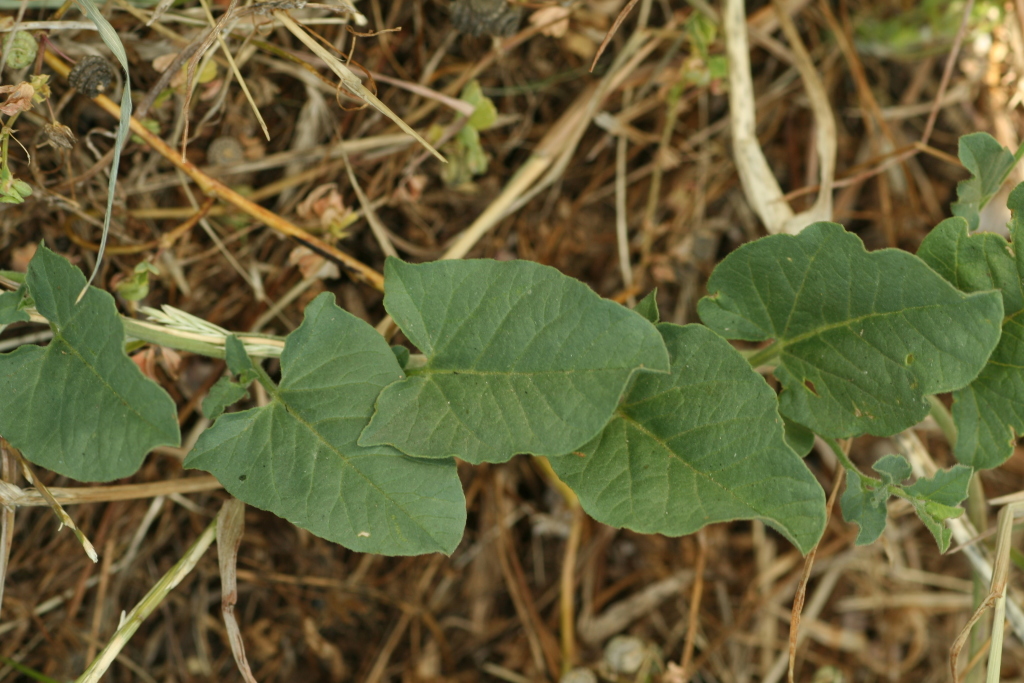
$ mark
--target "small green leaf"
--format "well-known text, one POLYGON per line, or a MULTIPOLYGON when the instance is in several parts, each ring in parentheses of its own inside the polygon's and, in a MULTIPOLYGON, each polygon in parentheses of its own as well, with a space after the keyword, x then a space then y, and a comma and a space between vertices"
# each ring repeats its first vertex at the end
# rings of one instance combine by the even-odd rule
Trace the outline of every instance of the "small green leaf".
POLYGON ((228 406, 232 405, 245 398, 248 394, 246 387, 231 380, 227 377, 221 377, 210 389, 207 395, 203 400, 201 406, 203 415, 210 420, 218 418, 228 406))
POLYGON ((949 546, 952 532, 944 525, 945 520, 960 516, 964 510, 957 506, 965 499, 973 469, 960 464, 948 470, 940 470, 931 478, 922 478, 904 488, 901 483, 911 476, 913 470, 904 457, 890 454, 880 459, 872 468, 882 476, 881 480, 874 480, 854 472, 849 473, 847 488, 840 501, 844 519, 861 527, 855 544, 864 546, 878 539, 885 527, 887 501, 893 494, 906 499, 933 536, 940 550, 945 553, 949 546))
POLYGON ((146 297, 149 292, 149 279, 150 275, 159 275, 159 269, 151 263, 147 261, 143 261, 135 266, 132 276, 121 281, 117 286, 118 293, 127 301, 138 301, 146 297))
MULTIPOLYGON (((255 371, 254 365, 248 356, 242 343, 235 334, 231 334, 226 338, 225 347, 225 359, 228 368, 233 375, 240 376, 246 376, 253 375, 255 371)), ((254 376, 247 379, 245 382, 247 384, 256 378, 254 376)))
POLYGON ((797 455, 787 446, 774 392, 727 341, 700 325, 680 326, 666 323, 658 326, 671 356, 672 374, 641 373, 605 429, 577 452, 549 459, 557 475, 576 492, 585 511, 602 523, 646 533, 660 533, 673 536, 691 533, 710 523, 740 519, 760 519, 781 532, 806 554, 820 538, 825 524, 825 492, 797 455))
POLYGON ((634 311, 641 315, 653 324, 660 323, 660 314, 657 302, 657 288, 655 288, 639 302, 635 306, 634 311))
POLYGON ((1024 243, 1024 183, 1011 192, 1009 204, 1013 213, 1010 227, 1014 254, 1003 237, 993 233, 969 234, 965 221, 959 218, 947 219, 934 228, 920 245, 919 256, 956 287, 965 292, 999 290, 1003 298, 1004 313, 1001 338, 983 370, 970 385, 955 392, 952 413, 958 431, 954 452, 958 461, 978 469, 993 468, 1005 462, 1013 453, 1016 434, 1024 434, 1024 279, 1024 250, 1016 246, 1024 243))
POLYGON ((26 322, 30 320, 30 316, 25 312, 21 308, 27 288, 23 285, 16 291, 10 291, 0 294, 0 325, 6 325, 16 322, 26 322))
POLYGON ((888 486, 899 486, 912 475, 912 468, 909 462, 903 457, 893 454, 888 454, 879 459, 871 468, 881 475, 883 483, 888 486))
POLYGON ((925 395, 955 390, 969 384, 981 370, 999 338, 1002 319, 1002 299, 996 292, 963 295, 915 256, 892 248, 868 253, 858 238, 835 223, 814 223, 795 236, 775 235, 741 246, 718 265, 708 282, 709 295, 700 301, 698 311, 706 324, 727 338, 755 341, 775 340, 768 353, 775 353, 779 363, 775 373, 782 385, 780 412, 825 437, 843 438, 862 434, 891 435, 918 423, 930 410, 925 395))
POLYGON ((474 106, 474 112, 467 121, 467 125, 478 131, 485 130, 493 126, 497 119, 497 110, 492 100, 484 95, 478 81, 474 79, 465 86, 461 95, 460 99, 474 106))
POLYGON ((801 457, 806 457, 811 451, 814 445, 815 434, 804 426, 787 418, 784 418, 785 439, 788 445, 801 457))
POLYGON ((1017 156, 1002 146, 988 133, 980 132, 961 136, 959 140, 958 155, 965 168, 971 173, 971 178, 959 182, 957 188, 958 200, 951 205, 952 214, 966 219, 972 231, 979 227, 980 211, 998 191, 1018 160, 1020 151, 1017 156))
POLYGON ((948 470, 939 470, 932 479, 920 479, 905 489, 917 514, 935 538, 940 551, 945 552, 949 547, 952 531, 944 524, 945 520, 958 517, 963 514, 964 509, 957 506, 967 498, 970 479, 973 473, 972 468, 964 465, 957 465, 948 470))
POLYGON ((383 388, 404 376, 389 346, 373 328, 335 305, 331 293, 323 293, 306 307, 304 323, 287 338, 281 357, 281 383, 276 388, 264 374, 260 378, 272 398, 269 405, 220 416, 213 427, 204 432, 185 462, 185 467, 205 469, 215 475, 230 493, 245 502, 278 515, 315 534, 357 551, 406 556, 438 551, 451 553, 460 541, 465 523, 465 501, 454 460, 416 460, 387 446, 361 447, 355 442, 373 412, 374 400, 383 388))
POLYGON ((888 493, 879 498, 878 489, 870 487, 858 476, 851 473, 847 477, 846 488, 840 500, 840 505, 843 517, 848 523, 853 523, 859 525, 859 531, 855 542, 856 546, 868 545, 877 540, 883 534, 887 520, 887 505, 888 493))
POLYGON ((177 446, 180 442, 175 402, 158 385, 146 378, 124 352, 124 330, 110 294, 91 287, 79 303, 74 302, 86 283, 82 272, 41 244, 29 266, 27 282, 39 313, 49 320, 55 337, 47 347, 24 346, 11 353, 0 355, 0 433, 24 453, 30 461, 79 481, 106 481, 133 475, 150 449, 162 445, 177 446))
POLYGON ((594 437, 611 417, 629 381, 638 370, 668 371, 668 355, 658 330, 639 315, 614 302, 601 298, 585 285, 549 267, 526 261, 443 261, 413 266, 389 257, 385 266, 385 308, 414 345, 426 356, 426 364, 405 380, 386 387, 377 400, 376 412, 359 441, 360 445, 388 444, 417 457, 458 457, 473 463, 506 461, 515 454, 558 455, 574 450, 594 437))

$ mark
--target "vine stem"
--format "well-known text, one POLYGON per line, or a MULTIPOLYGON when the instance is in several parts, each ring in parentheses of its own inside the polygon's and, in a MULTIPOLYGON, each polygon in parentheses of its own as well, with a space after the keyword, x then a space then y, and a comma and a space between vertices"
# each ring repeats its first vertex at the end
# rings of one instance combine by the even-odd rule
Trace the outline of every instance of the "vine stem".
POLYGON ((931 406, 929 415, 931 415, 939 427, 951 448, 955 447, 957 440, 957 429, 950 412, 945 405, 937 396, 929 395, 927 398, 931 406))
POLYGON ((778 342, 774 342, 763 349, 758 350, 746 357, 752 367, 756 368, 760 366, 765 365, 771 360, 780 354, 781 348, 778 342))

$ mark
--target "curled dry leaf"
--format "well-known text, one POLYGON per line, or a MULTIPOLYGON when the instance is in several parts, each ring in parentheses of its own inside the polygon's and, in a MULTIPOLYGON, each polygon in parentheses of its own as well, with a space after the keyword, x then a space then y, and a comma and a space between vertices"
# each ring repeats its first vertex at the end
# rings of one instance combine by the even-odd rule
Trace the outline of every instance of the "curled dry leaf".
POLYGON ((290 265, 297 266, 304 278, 314 276, 323 279, 334 279, 340 277, 340 271, 337 265, 304 246, 298 246, 290 252, 288 259, 290 265))
POLYGON ((570 9, 566 7, 556 6, 548 6, 537 10, 530 15, 529 20, 530 24, 543 27, 540 32, 544 35, 557 38, 565 36, 569 27, 569 19, 570 9))
POLYGON ((8 94, 7 99, 2 103, 0 103, 0 110, 4 115, 11 116, 21 112, 31 109, 33 105, 32 99, 36 91, 29 82, 22 82, 15 85, 10 85, 0 86, 0 94, 8 94))
POLYGON ((29 263, 35 255, 39 244, 31 242, 22 246, 13 248, 11 251, 10 269, 15 271, 24 273, 27 272, 29 263))
POLYGON ((317 220, 322 229, 338 236, 351 221, 351 209, 345 205, 335 183, 326 183, 313 189, 296 209, 297 214, 305 220, 317 220))

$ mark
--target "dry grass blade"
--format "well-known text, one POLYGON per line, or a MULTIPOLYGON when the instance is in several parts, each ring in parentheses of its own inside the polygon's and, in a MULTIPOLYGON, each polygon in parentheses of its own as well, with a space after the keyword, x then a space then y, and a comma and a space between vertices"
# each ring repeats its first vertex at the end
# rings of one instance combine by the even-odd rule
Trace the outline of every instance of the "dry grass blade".
POLYGON ((246 683, 256 683, 247 660, 241 632, 234 614, 234 609, 237 602, 237 560, 238 550, 244 531, 245 504, 234 498, 226 500, 217 519, 217 542, 218 562, 222 588, 221 609, 233 657, 240 672, 246 683))
POLYGON ((71 530, 92 562, 98 562, 98 556, 95 549, 90 541, 78 527, 56 499, 50 493, 46 486, 42 484, 35 475, 28 462, 18 451, 6 444, 8 450, 15 455, 21 467, 23 475, 29 483, 32 483, 60 522, 61 527, 66 526, 71 530))
MULTIPOLYGON (((242 196, 221 182, 210 177, 189 161, 184 161, 158 136, 154 134, 135 118, 130 118, 130 131, 137 135, 155 150, 174 164, 194 181, 205 194, 217 197, 232 204, 255 219, 284 234, 300 240, 336 261, 348 271, 365 282, 383 291, 383 276, 368 266, 263 207, 242 196)), ((51 52, 47 51, 44 56, 46 63, 64 78, 70 70, 62 60, 51 52)), ((121 110, 110 98, 100 95, 95 98, 96 103, 116 117, 121 116, 121 110)))
POLYGON ((446 159, 424 139, 362 84, 361 80, 336 57, 316 41, 283 10, 275 10, 273 14, 277 19, 311 51, 323 60, 328 67, 338 76, 345 89, 372 106, 395 123, 405 132, 416 140, 442 162, 447 163, 446 159))
POLYGON ((122 619, 121 624, 104 648, 81 676, 77 679, 75 683, 97 683, 102 677, 143 621, 162 603, 165 598, 195 566, 212 543, 216 535, 217 520, 213 520, 169 571, 157 582, 134 608, 122 619))
POLYGON ((1007 599, 1006 591, 1009 574, 1010 558, 1012 544, 1013 524, 1018 514, 1024 513, 1024 503, 1017 502, 1004 506, 999 512, 997 526, 997 543, 994 554, 993 569, 989 593, 975 611, 950 648, 950 670, 954 683, 959 683, 960 675, 958 663, 960 654, 975 624, 989 608, 993 608, 992 635, 990 643, 986 683, 997 683, 1000 679, 1000 672, 1007 599))

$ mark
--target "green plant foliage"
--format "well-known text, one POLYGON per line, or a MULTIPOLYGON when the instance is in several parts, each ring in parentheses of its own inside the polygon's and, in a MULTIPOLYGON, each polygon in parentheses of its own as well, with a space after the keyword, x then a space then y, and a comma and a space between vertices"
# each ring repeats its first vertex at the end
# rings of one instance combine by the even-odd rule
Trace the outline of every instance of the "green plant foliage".
POLYGON ((650 322, 655 325, 660 322, 660 313, 657 302, 657 288, 655 288, 639 302, 635 306, 634 310, 650 322))
POLYGON ((306 307, 304 323, 288 337, 281 358, 281 382, 277 387, 256 367, 272 401, 266 406, 221 416, 200 438, 184 465, 213 473, 231 494, 247 503, 272 512, 317 535, 358 551, 401 556, 439 551, 450 554, 459 543, 465 522, 465 500, 453 460, 414 460, 387 446, 362 447, 355 442, 373 412, 373 402, 383 387, 404 377, 392 350, 371 326, 339 308, 330 293, 323 293, 306 307))
POLYGON ((232 374, 238 376, 238 382, 222 376, 210 389, 201 406, 204 416, 211 420, 215 419, 221 415, 227 407, 245 398, 248 394, 247 388, 250 383, 258 378, 258 373, 245 351, 243 343, 234 335, 229 335, 225 342, 225 357, 228 368, 232 374))
POLYGON ((138 469, 148 451, 159 444, 177 446, 180 442, 175 403, 160 387, 145 377, 124 351, 124 331, 110 294, 91 287, 79 303, 74 302, 86 283, 83 274, 64 259, 41 244, 29 265, 27 284, 38 311, 50 321, 54 336, 48 347, 24 346, 11 353, 0 355, 0 433, 32 462, 80 481, 107 481, 131 475, 138 469))
POLYGON ((998 290, 1002 294, 1004 315, 1000 341, 981 373, 970 385, 955 392, 952 413, 958 431, 954 452, 958 461, 979 469, 994 468, 1013 455, 1014 433, 1024 434, 1024 294, 1024 253, 1017 246, 1024 243, 1024 215, 1024 185, 1019 185, 1011 194, 1009 204, 1013 212, 1011 232, 1015 254, 1010 253, 1007 242, 1002 236, 992 233, 969 234, 966 222, 960 218, 947 219, 934 228, 919 247, 918 255, 949 282, 964 292, 998 290))
POLYGON ((149 290, 149 281, 150 275, 159 275, 159 269, 151 263, 147 261, 142 261, 136 265, 131 276, 120 282, 117 286, 118 293, 127 301, 139 301, 148 296, 149 290))
POLYGON ((934 537, 941 551, 945 552, 949 546, 951 533, 944 523, 947 519, 959 517, 964 510, 956 506, 966 499, 972 468, 959 464, 949 470, 938 471, 931 479, 923 478, 904 488, 901 483, 911 476, 911 466, 902 456, 886 455, 872 467, 882 478, 878 480, 851 472, 840 505, 845 520, 859 524, 860 528, 856 545, 870 544, 880 537, 886 525, 887 501, 894 495, 906 499, 934 537))
POLYGON ((411 456, 438 458, 456 456, 473 463, 506 461, 517 453, 554 456, 573 451, 594 437, 611 417, 630 379, 639 370, 669 371, 668 353, 656 328, 638 314, 597 295, 584 284, 546 266, 526 261, 444 261, 412 266, 390 257, 385 266, 385 307, 408 338, 426 357, 426 366, 409 371, 411 376, 384 389, 377 401, 375 414, 358 442, 365 446, 388 444, 411 456))
POLYGON ((804 426, 787 418, 783 418, 784 422, 785 439, 790 448, 800 456, 805 457, 809 454, 814 445, 815 434, 804 426))
POLYGON ((965 218, 972 231, 979 227, 980 211, 999 190, 1024 151, 1024 145, 1014 154, 1002 146, 988 133, 972 133, 961 137, 958 146, 958 155, 965 168, 971 173, 971 178, 958 182, 957 189, 958 201, 951 204, 952 214, 965 218))
POLYGON ((710 523, 739 519, 760 519, 773 526, 805 553, 818 541, 825 526, 824 492, 811 473, 786 443, 774 392, 727 341, 700 325, 680 326, 666 323, 658 326, 671 356, 672 374, 641 373, 605 429, 577 452, 549 459, 557 475, 576 492, 585 511, 600 522, 641 532, 676 536, 691 533, 710 523))
POLYGON ((755 364, 776 358, 779 364, 774 372, 784 388, 779 397, 780 413, 822 435, 839 438, 863 434, 890 435, 914 425, 927 414, 929 406, 924 395, 956 390, 970 383, 981 370, 999 338, 1002 318, 1002 300, 997 292, 962 294, 912 254, 890 249, 867 253, 859 239, 834 223, 813 223, 797 236, 775 235, 742 246, 720 263, 707 283, 710 295, 700 301, 698 310, 704 323, 727 338, 755 341, 774 340, 774 344, 750 361, 755 364))
POLYGON ((22 308, 24 300, 24 294, 28 289, 23 285, 17 291, 0 293, 0 325, 6 325, 16 322, 26 322, 30 320, 30 317, 22 308))

